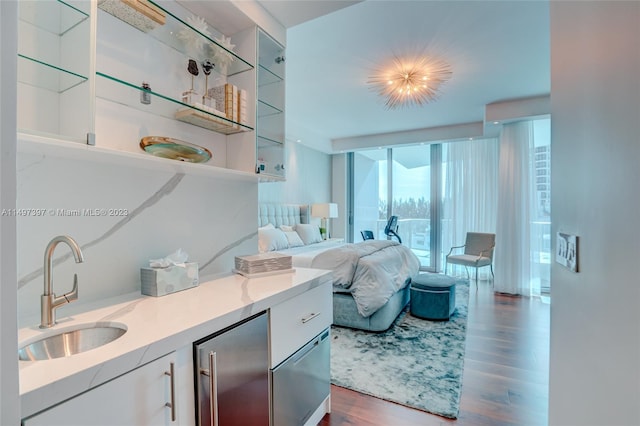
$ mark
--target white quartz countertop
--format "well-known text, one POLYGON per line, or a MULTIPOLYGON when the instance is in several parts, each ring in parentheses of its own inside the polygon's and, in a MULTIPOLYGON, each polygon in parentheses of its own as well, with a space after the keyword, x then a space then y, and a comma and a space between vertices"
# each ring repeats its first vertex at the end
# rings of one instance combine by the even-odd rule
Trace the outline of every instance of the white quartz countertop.
POLYGON ((57 324, 52 329, 42 330, 36 324, 18 330, 19 347, 65 329, 73 328, 80 324, 109 323, 125 327, 127 331, 122 337, 101 347, 68 357, 42 361, 19 361, 21 406, 22 417, 26 417, 96 386, 151 361, 262 311, 330 280, 330 272, 323 270, 297 268, 294 272, 259 278, 248 278, 238 275, 233 275, 200 283, 198 287, 160 297, 132 295, 125 302, 121 301, 71 316, 65 316, 64 307, 58 310, 57 324))

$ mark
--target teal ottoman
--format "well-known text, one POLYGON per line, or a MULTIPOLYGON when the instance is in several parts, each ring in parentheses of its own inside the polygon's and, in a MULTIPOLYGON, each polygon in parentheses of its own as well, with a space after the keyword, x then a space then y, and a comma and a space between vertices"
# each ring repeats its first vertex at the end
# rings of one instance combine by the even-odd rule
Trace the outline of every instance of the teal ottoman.
POLYGON ((431 320, 448 320, 455 310, 455 289, 456 279, 445 275, 430 273, 422 273, 413 278, 411 283, 410 298, 410 311, 412 315, 421 318, 431 320))

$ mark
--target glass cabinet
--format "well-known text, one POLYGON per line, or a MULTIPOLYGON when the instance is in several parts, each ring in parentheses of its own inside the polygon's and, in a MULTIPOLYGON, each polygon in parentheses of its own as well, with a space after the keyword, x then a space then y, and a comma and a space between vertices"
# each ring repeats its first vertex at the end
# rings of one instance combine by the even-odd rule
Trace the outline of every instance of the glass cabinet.
POLYGON ((268 35, 259 29, 258 33, 257 98, 257 123, 256 127, 257 153, 257 164, 256 171, 261 174, 281 177, 285 176, 284 158, 285 152, 285 49, 268 35))
POLYGON ((94 33, 91 17, 91 2, 51 0, 52 1, 18 1, 18 54, 17 111, 19 132, 80 142, 86 142, 93 130, 92 90, 91 85, 92 63, 91 59, 94 33))

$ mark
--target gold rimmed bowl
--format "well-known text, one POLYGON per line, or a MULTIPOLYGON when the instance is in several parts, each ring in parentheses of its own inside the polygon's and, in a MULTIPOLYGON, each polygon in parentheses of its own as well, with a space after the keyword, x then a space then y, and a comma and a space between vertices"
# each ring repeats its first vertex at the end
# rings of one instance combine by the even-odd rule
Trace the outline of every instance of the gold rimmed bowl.
POLYGON ((180 140, 167 137, 155 136, 148 136, 141 139, 140 146, 144 151, 155 156, 186 162, 195 163, 205 163, 213 157, 212 153, 206 148, 180 140))

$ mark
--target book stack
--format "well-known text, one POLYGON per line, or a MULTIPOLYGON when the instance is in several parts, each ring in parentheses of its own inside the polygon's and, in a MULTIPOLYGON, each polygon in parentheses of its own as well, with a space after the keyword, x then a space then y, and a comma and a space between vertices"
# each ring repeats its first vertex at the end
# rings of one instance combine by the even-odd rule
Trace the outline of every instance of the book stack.
MULTIPOLYGON (((225 83, 224 85, 213 87, 208 90, 208 96, 214 99, 217 105, 224 113, 227 119, 231 120, 235 123, 247 124, 247 113, 246 109, 247 101, 247 91, 229 83, 225 83)), ((236 124, 234 124, 234 127, 240 127, 236 124)))
POLYGON ((292 272, 292 257, 287 255, 276 253, 261 253, 263 254, 238 256, 235 257, 235 272, 248 277, 255 277, 264 276, 281 273, 292 272))

